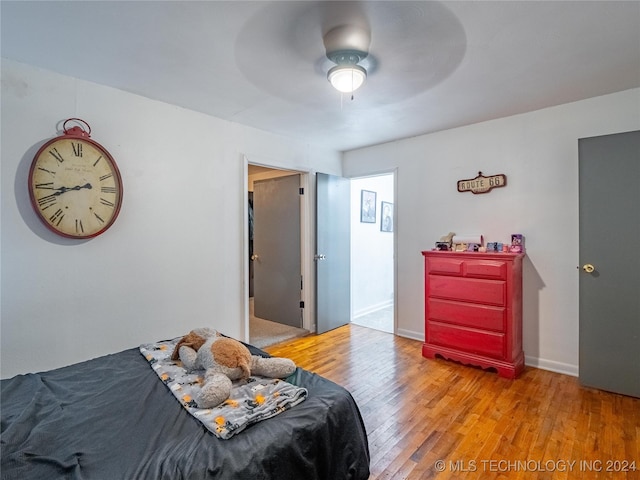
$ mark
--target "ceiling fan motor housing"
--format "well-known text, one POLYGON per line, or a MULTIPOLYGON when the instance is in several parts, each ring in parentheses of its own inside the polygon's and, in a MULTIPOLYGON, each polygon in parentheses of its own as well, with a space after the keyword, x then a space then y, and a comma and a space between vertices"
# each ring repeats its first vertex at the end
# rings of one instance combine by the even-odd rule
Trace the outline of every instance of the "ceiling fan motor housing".
POLYGON ((326 51, 327 57, 336 63, 340 63, 333 57, 344 57, 349 58, 350 54, 358 57, 355 63, 365 58, 368 54, 370 42, 370 34, 368 30, 355 25, 341 25, 330 30, 324 35, 323 40, 326 51))

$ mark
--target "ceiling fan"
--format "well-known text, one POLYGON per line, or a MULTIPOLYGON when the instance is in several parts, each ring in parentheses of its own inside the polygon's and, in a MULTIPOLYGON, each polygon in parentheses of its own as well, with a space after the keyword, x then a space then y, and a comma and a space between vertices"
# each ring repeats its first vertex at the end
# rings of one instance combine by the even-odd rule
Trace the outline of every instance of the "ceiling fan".
POLYGON ((351 92, 361 87, 359 102, 360 106, 396 103, 428 90, 452 73, 463 58, 466 47, 466 38, 463 27, 455 15, 442 3, 435 1, 311 1, 265 2, 265 6, 246 22, 236 42, 236 63, 246 78, 258 88, 289 101, 311 105, 327 103, 335 93, 327 80, 342 92, 351 92))

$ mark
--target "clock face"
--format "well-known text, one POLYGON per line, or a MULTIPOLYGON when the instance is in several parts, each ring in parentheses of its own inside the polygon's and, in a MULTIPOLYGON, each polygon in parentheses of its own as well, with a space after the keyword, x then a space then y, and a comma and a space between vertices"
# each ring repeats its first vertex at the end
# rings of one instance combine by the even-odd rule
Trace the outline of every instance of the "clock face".
POLYGON ((63 136, 46 143, 37 153, 32 163, 29 175, 29 192, 34 209, 48 228, 63 236, 73 238, 90 238, 101 234, 113 224, 119 212, 122 199, 122 185, 119 171, 111 155, 97 143, 86 138, 63 136))

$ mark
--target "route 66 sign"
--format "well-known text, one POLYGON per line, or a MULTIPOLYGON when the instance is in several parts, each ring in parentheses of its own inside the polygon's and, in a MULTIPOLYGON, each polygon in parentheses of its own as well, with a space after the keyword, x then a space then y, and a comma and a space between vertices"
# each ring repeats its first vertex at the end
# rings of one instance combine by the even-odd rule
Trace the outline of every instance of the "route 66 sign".
POLYGON ((489 176, 484 176, 480 170, 474 179, 457 180, 457 190, 460 192, 465 192, 470 191, 475 194, 487 193, 492 189, 506 186, 507 180, 506 175, 500 174, 489 176))

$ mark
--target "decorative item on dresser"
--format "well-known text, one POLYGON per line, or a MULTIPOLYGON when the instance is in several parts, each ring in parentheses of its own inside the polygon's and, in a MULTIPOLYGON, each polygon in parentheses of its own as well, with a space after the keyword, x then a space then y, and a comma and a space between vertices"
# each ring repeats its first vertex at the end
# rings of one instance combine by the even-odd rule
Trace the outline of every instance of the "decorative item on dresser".
POLYGON ((486 254, 470 252, 422 251, 425 261, 425 342, 421 351, 424 357, 433 359, 437 355, 466 364, 487 368, 495 368, 500 376, 515 379, 524 368, 524 354, 522 348, 522 261, 525 254, 501 253, 486 254))

